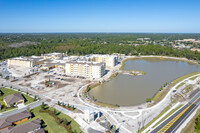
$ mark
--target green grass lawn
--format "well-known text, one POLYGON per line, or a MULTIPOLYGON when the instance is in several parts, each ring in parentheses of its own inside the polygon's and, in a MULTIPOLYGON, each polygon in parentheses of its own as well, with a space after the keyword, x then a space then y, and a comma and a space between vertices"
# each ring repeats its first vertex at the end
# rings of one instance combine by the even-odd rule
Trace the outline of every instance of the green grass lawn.
MULTIPOLYGON (((44 121, 45 123, 45 125, 48 125, 43 129, 45 130, 49 132, 47 133, 67 133, 66 129, 62 126, 57 124, 54 118, 55 117, 53 117, 47 113, 45 113, 39 112, 41 108, 41 106, 40 106, 38 107, 37 107, 31 110, 31 111, 34 115, 34 117, 29 120, 19 124, 18 125, 22 124, 29 121, 39 118, 39 119, 44 121)), ((73 132, 75 129, 77 133, 78 133, 82 132, 78 123, 77 123, 70 117, 58 111, 56 112, 59 112, 58 115, 57 115, 58 117, 64 119, 62 118, 66 118, 68 121, 72 121, 71 124, 73 132)), ((53 108, 48 108, 48 109, 53 111, 55 109, 53 108)))
MULTIPOLYGON (((2 106, 3 107, 4 106, 5 107, 5 102, 4 104, 3 99, 5 96, 17 93, 18 93, 20 92, 10 89, 4 88, 0 88, 0 89, 3 93, 3 96, 0 96, 0 102, 2 106)), ((20 93, 24 96, 25 100, 25 104, 28 104, 33 102, 34 100, 35 99, 27 95, 20 93)), ((7 111, 13 109, 13 108, 2 108, 0 111, 1 112, 7 111)))
POLYGON ((34 102, 34 98, 31 97, 27 95, 23 94, 22 94, 26 100, 25 102, 25 106, 27 104, 33 103, 31 102, 34 102))
POLYGON ((175 88, 177 89, 185 84, 184 82, 180 84, 175 88))
POLYGON ((196 76, 189 79, 190 80, 194 80, 198 77, 200 76, 196 76))
MULTIPOLYGON (((60 112, 58 115, 59 118, 66 118, 68 121, 72 121, 71 124, 73 131, 76 130, 77 132, 78 133, 82 132, 81 128, 80 130, 80 125, 69 116, 64 114, 60 112)), ((51 108, 49 109, 53 111, 54 109, 55 108, 51 108)), ((58 110, 57 112, 59 112, 58 110)))

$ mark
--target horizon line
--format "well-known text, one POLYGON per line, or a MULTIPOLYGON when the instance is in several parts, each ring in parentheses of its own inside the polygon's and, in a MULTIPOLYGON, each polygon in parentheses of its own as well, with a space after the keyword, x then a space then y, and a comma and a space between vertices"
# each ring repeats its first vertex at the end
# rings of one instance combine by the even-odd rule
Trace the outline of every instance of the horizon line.
POLYGON ((69 33, 67 34, 72 33, 70 34, 75 33, 80 33, 78 34, 82 33, 80 34, 84 33, 86 34, 87 33, 102 33, 106 34, 119 33, 133 33, 137 34, 135 33, 143 34, 141 33, 146 34, 200 34, 200 32, 0 32, 0 34, 50 34, 55 33, 53 34, 58 33, 63 33, 61 34, 65 33, 69 33))

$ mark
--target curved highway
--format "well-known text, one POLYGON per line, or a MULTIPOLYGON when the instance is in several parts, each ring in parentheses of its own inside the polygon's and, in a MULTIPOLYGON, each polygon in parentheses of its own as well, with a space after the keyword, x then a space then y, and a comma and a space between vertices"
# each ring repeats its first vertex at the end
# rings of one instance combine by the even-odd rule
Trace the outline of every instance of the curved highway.
POLYGON ((172 133, 176 132, 176 131, 191 114, 197 109, 200 104, 200 92, 198 92, 188 103, 177 111, 177 112, 172 115, 158 126, 152 131, 150 132, 153 133, 172 133))

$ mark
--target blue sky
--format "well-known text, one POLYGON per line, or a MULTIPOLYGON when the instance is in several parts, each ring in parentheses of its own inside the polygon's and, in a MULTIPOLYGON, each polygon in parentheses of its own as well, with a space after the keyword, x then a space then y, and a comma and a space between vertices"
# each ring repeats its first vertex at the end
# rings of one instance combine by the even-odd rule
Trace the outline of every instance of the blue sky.
POLYGON ((0 32, 161 32, 192 33, 200 33, 200 0, 0 0, 0 32))

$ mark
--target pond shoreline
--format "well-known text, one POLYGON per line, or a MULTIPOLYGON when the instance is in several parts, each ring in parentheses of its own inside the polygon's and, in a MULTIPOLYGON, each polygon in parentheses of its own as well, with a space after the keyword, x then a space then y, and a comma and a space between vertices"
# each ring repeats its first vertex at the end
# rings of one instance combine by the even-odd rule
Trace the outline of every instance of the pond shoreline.
MULTIPOLYGON (((190 60, 189 60, 185 58, 172 57, 164 56, 138 56, 140 57, 136 56, 127 56, 120 62, 119 67, 117 73, 116 71, 112 73, 112 75, 108 78, 106 78, 102 80, 105 81, 97 85, 105 84, 104 83, 109 81, 114 78, 119 74, 127 74, 132 76, 143 75, 145 74, 145 72, 137 70, 132 70, 130 71, 124 70, 124 65, 125 65, 124 63, 129 60, 133 60, 147 58, 156 58, 167 59, 171 59, 176 60, 183 61, 195 64, 196 65, 200 66, 197 62, 190 60), (130 72, 137 72, 137 75, 136 75, 133 73, 128 73, 130 72)), ((88 91, 88 96, 89 96, 91 100, 89 101, 96 105, 100 106, 102 105, 98 103, 102 103, 103 107, 109 107, 113 108, 113 106, 116 106, 112 104, 109 104, 97 101, 98 100, 92 100, 91 95, 90 97, 89 93, 88 91)), ((143 104, 126 106, 121 106, 119 107, 134 107, 139 106, 145 107, 148 104, 144 102, 143 104)), ((151 99, 155 99, 153 98, 161 91, 159 91, 153 95, 151 99)), ((167 84, 167 86, 164 88, 168 88, 169 90, 173 87, 171 85, 169 89, 167 84)), ((170 83, 169 84, 173 83, 176 79, 175 79, 170 83)), ((179 78, 186 76, 184 75, 180 77, 179 78)), ((119 105, 116 105, 117 108, 118 107, 120 106, 119 105)), ((97 86, 93 87, 93 88, 97 88, 95 87, 97 86)), ((155 102, 156 104, 159 102, 155 102)), ((167 95, 167 94, 168 93, 164 94, 167 95)), ((163 99, 162 97, 161 101, 163 99)), ((167 89, 162 89, 165 90, 167 89)))

